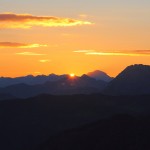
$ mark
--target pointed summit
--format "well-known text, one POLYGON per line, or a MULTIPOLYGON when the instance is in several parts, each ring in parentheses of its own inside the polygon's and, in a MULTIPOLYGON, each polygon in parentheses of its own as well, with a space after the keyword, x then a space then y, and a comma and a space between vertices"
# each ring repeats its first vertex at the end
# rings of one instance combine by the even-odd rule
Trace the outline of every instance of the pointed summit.
POLYGON ((104 72, 99 70, 95 70, 95 71, 87 73, 88 76, 93 78, 97 80, 102 80, 108 82, 110 82, 113 78, 109 76, 104 72))

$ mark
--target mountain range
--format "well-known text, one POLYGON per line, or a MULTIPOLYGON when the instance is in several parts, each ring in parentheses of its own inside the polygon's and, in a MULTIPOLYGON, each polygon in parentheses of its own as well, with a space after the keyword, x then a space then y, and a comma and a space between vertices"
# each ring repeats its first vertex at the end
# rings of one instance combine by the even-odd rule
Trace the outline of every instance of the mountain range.
POLYGON ((7 97, 10 99, 15 97, 20 98, 26 98, 35 96, 40 94, 63 95, 83 94, 87 94, 100 93, 106 95, 143 95, 150 94, 150 66, 146 65, 139 64, 137 65, 138 64, 129 66, 122 71, 119 75, 114 78, 110 77, 105 73, 101 71, 96 71, 85 74, 80 77, 77 76, 71 77, 68 75, 59 75, 51 74, 47 76, 43 75, 37 76, 35 77, 31 75, 23 77, 13 78, 3 78, 5 77, 0 78, 0 94, 3 95, 1 99, 7 99, 7 97))
MULTIPOLYGON (((48 81, 54 82, 52 81, 57 81, 66 77, 70 75, 65 74, 61 75, 57 75, 53 73, 52 74, 46 75, 40 75, 36 76, 30 75, 19 77, 14 78, 8 77, 0 77, 0 87, 6 87, 11 85, 18 84, 22 83, 30 85, 43 84, 48 81)), ((105 73, 102 71, 97 70, 86 74, 88 76, 97 80, 101 80, 107 82, 111 81, 113 78, 109 76, 105 73)))
POLYGON ((0 88, 0 92, 1 94, 6 93, 8 93, 16 97, 21 98, 25 98, 34 96, 45 93, 45 94, 62 95, 82 94, 87 94, 98 93, 102 91, 107 85, 107 82, 100 80, 97 81, 96 79, 89 77, 87 75, 83 75, 80 77, 76 77, 72 78, 69 76, 63 76, 65 77, 58 79, 60 80, 52 81, 48 81, 42 84, 30 85, 23 83, 12 85, 2 88, 0 88))
POLYGON ((1 140, 0 149, 5 150, 11 149, 14 150, 91 150, 108 150, 112 149, 119 150, 144 150, 150 149, 149 139, 150 131, 149 127, 150 125, 150 92, 149 88, 150 82, 150 66, 142 65, 131 65, 126 68, 115 78, 109 82, 92 78, 86 75, 71 77, 67 75, 63 75, 58 79, 31 85, 24 83, 15 84, 0 88, 0 121, 1 119, 0 128, 0 142, 1 140))
POLYGON ((18 84, 22 83, 30 85, 41 84, 42 84, 48 81, 56 81, 65 77, 67 75, 58 75, 51 73, 53 74, 47 75, 49 76, 44 75, 40 75, 36 76, 30 75, 19 77, 14 78, 6 77, 0 77, 0 87, 6 87, 11 85, 18 84))

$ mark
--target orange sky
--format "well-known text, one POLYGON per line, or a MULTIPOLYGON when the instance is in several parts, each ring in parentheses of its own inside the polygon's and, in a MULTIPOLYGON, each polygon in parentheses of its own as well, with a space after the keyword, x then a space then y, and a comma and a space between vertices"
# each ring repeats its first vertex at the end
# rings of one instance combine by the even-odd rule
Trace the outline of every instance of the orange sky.
POLYGON ((7 76, 12 77, 21 76, 29 74, 33 74, 34 75, 55 73, 57 74, 72 73, 79 75, 99 69, 106 72, 111 76, 115 76, 128 65, 135 64, 146 64, 150 65, 150 41, 149 43, 150 30, 149 26, 150 20, 150 11, 147 6, 150 2, 131 1, 127 0, 126 2, 120 2, 116 0, 115 5, 111 0, 107 0, 107 2, 91 1, 87 0, 87 4, 77 1, 68 3, 67 0, 62 0, 62 2, 53 2, 51 3, 46 0, 40 1, 40 0, 29 2, 19 2, 15 0, 12 4, 2 0, 0 3, 0 8, 2 7, 0 15, 0 76, 7 76))

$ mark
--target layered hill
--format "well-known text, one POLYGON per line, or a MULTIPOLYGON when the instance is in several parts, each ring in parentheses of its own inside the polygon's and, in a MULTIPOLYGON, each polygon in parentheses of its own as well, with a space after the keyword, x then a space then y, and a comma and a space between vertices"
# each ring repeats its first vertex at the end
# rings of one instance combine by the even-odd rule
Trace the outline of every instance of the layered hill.
POLYGON ((150 124, 149 119, 148 117, 143 119, 143 118, 138 119, 128 115, 117 115, 107 119, 103 119, 95 123, 90 124, 73 130, 69 130, 51 138, 40 146, 37 150, 90 150, 109 150, 113 149, 118 150, 139 150, 148 149, 150 148, 149 137, 150 132, 149 128, 150 124))
MULTIPOLYGON (((126 150, 129 150, 128 145, 131 149, 137 150, 140 144, 139 137, 141 140, 141 142, 147 141, 149 144, 149 125, 150 108, 149 110, 150 102, 150 96, 107 96, 96 94, 90 95, 72 95, 68 96, 64 95, 58 96, 46 95, 42 95, 26 99, 25 100, 21 99, 0 101, 0 142, 1 140, 0 149, 3 150, 35 150, 41 147, 41 150, 65 150, 71 149, 80 150, 91 150, 102 149, 103 146, 107 146, 108 150, 118 148, 120 150, 122 150, 126 144, 126 150), (140 125, 138 121, 132 124, 132 118, 123 116, 115 118, 108 122, 103 119, 118 114, 116 115, 125 114, 137 117, 144 116, 148 116, 148 123, 142 120, 140 125), (66 134, 65 130, 70 130, 74 128, 78 128, 74 133, 74 130, 68 134, 66 134), (80 128, 79 127, 90 123, 94 123, 93 125, 88 125, 84 128, 80 128), (63 136, 57 138, 58 133, 64 133, 63 136), (137 147, 132 147, 136 145, 136 143, 131 143, 137 141, 137 147), (95 124, 95 122, 102 120, 102 121, 95 124), (139 128, 142 123, 143 128, 139 128), (52 137, 53 141, 48 139, 52 137), (144 126, 148 126, 148 129, 144 126), (148 137, 143 137, 148 135, 148 137), (128 144, 131 142, 130 146, 128 144), (120 125, 120 121, 122 122, 120 125)), ((143 143, 141 143, 141 147, 145 150, 149 149, 144 147, 143 143)))
POLYGON ((65 76, 62 78, 58 80, 51 82, 53 81, 48 81, 42 84, 30 85, 22 83, 9 86, 4 88, 0 88, 0 93, 7 93, 19 98, 25 98, 34 96, 45 93, 45 94, 60 95, 64 95, 81 94, 85 94, 98 93, 102 91, 107 85, 107 82, 99 80, 98 81, 95 79, 91 78, 86 75, 82 75, 84 76, 71 78, 70 76, 65 76))
MULTIPOLYGON (((46 75, 40 75, 36 76, 30 75, 18 77, 13 78, 9 77, 0 77, 0 87, 5 87, 10 86, 15 84, 19 84, 22 83, 30 85, 43 84, 48 81, 52 82, 57 81, 64 78, 64 77, 68 76, 67 74, 57 75, 53 73, 52 74, 46 75)), ((98 71, 94 71, 87 74, 88 76, 97 80, 101 80, 107 82, 111 81, 113 79, 110 77, 104 72, 97 70, 98 71)))

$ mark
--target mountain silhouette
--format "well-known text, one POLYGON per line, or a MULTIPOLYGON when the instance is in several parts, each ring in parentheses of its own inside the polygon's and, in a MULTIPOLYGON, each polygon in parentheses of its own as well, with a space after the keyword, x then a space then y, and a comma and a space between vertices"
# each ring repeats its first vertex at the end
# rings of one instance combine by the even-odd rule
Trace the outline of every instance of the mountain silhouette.
POLYGON ((58 80, 51 82, 53 81, 48 81, 43 84, 30 85, 23 83, 13 85, 7 86, 9 87, 0 88, 0 93, 8 93, 16 97, 21 98, 25 98, 34 96, 45 93, 45 94, 62 95, 81 94, 85 94, 98 93, 102 91, 107 85, 107 82, 99 80, 98 81, 95 79, 91 78, 86 75, 84 75, 80 77, 75 76, 74 78, 70 78, 72 77, 65 75, 67 76, 64 76, 58 80))
MULTIPOLYGON (((0 87, 5 87, 10 86, 16 84, 20 84, 22 83, 30 85, 43 84, 48 81, 54 82, 52 81, 57 81, 64 78, 65 77, 69 75, 65 74, 61 75, 57 75, 53 73, 52 74, 46 75, 38 75, 36 76, 30 75, 19 77, 12 78, 10 77, 0 77, 0 87)), ((114 78, 109 77, 106 73, 97 70, 97 71, 92 72, 87 74, 88 76, 97 80, 101 80, 107 82, 111 81, 114 78)))
POLYGON ((22 83, 32 85, 38 84, 42 84, 48 81, 56 81, 60 79, 65 77, 67 75, 61 75, 51 74, 47 76, 45 75, 39 75, 37 76, 29 75, 21 77, 12 78, 8 77, 1 77, 0 80, 0 87, 6 87, 11 85, 18 84, 22 83))
MULTIPOLYGON (((49 149, 54 150, 100 150, 108 150, 112 149, 119 150, 144 150, 150 149, 149 139, 150 131, 150 108, 149 110, 150 102, 150 66, 142 65, 133 65, 128 67, 109 83, 101 80, 97 80, 86 75, 71 77, 68 75, 58 76, 54 74, 52 75, 52 79, 45 82, 44 83, 43 76, 38 76, 38 84, 32 84, 20 83, 1 88, 0 89, 0 121, 1 119, 0 128, 0 142, 1 140, 0 149, 5 150, 11 149, 18 150, 45 150, 49 149), (105 94, 100 94, 103 90, 105 94)), ((34 77, 29 75, 24 78, 28 79, 33 79, 34 77)))
POLYGON ((7 78, 1 77, 0 80, 0 94, 2 94, 6 93, 9 95, 16 97, 22 98, 26 98, 34 96, 45 93, 45 94, 60 95, 84 94, 98 93, 102 93, 108 95, 141 95, 150 94, 150 66, 146 65, 138 64, 134 65, 129 66, 120 73, 117 77, 113 79, 103 72, 98 70, 90 73, 88 73, 88 75, 85 74, 80 77, 76 76, 75 77, 71 77, 68 75, 59 75, 51 74, 47 76, 43 75, 40 75, 35 77, 31 75, 30 75, 23 77, 11 78, 7 78))
POLYGON ((109 76, 104 72, 99 70, 95 70, 95 71, 87 73, 88 76, 96 79, 97 80, 102 80, 107 82, 111 82, 109 81, 113 80, 113 78, 109 76))
POLYGON ((104 91, 105 94, 118 95, 139 95, 150 94, 150 66, 146 65, 138 64, 140 65, 135 64, 137 65, 133 65, 129 66, 118 75, 115 79, 110 82, 104 91))

